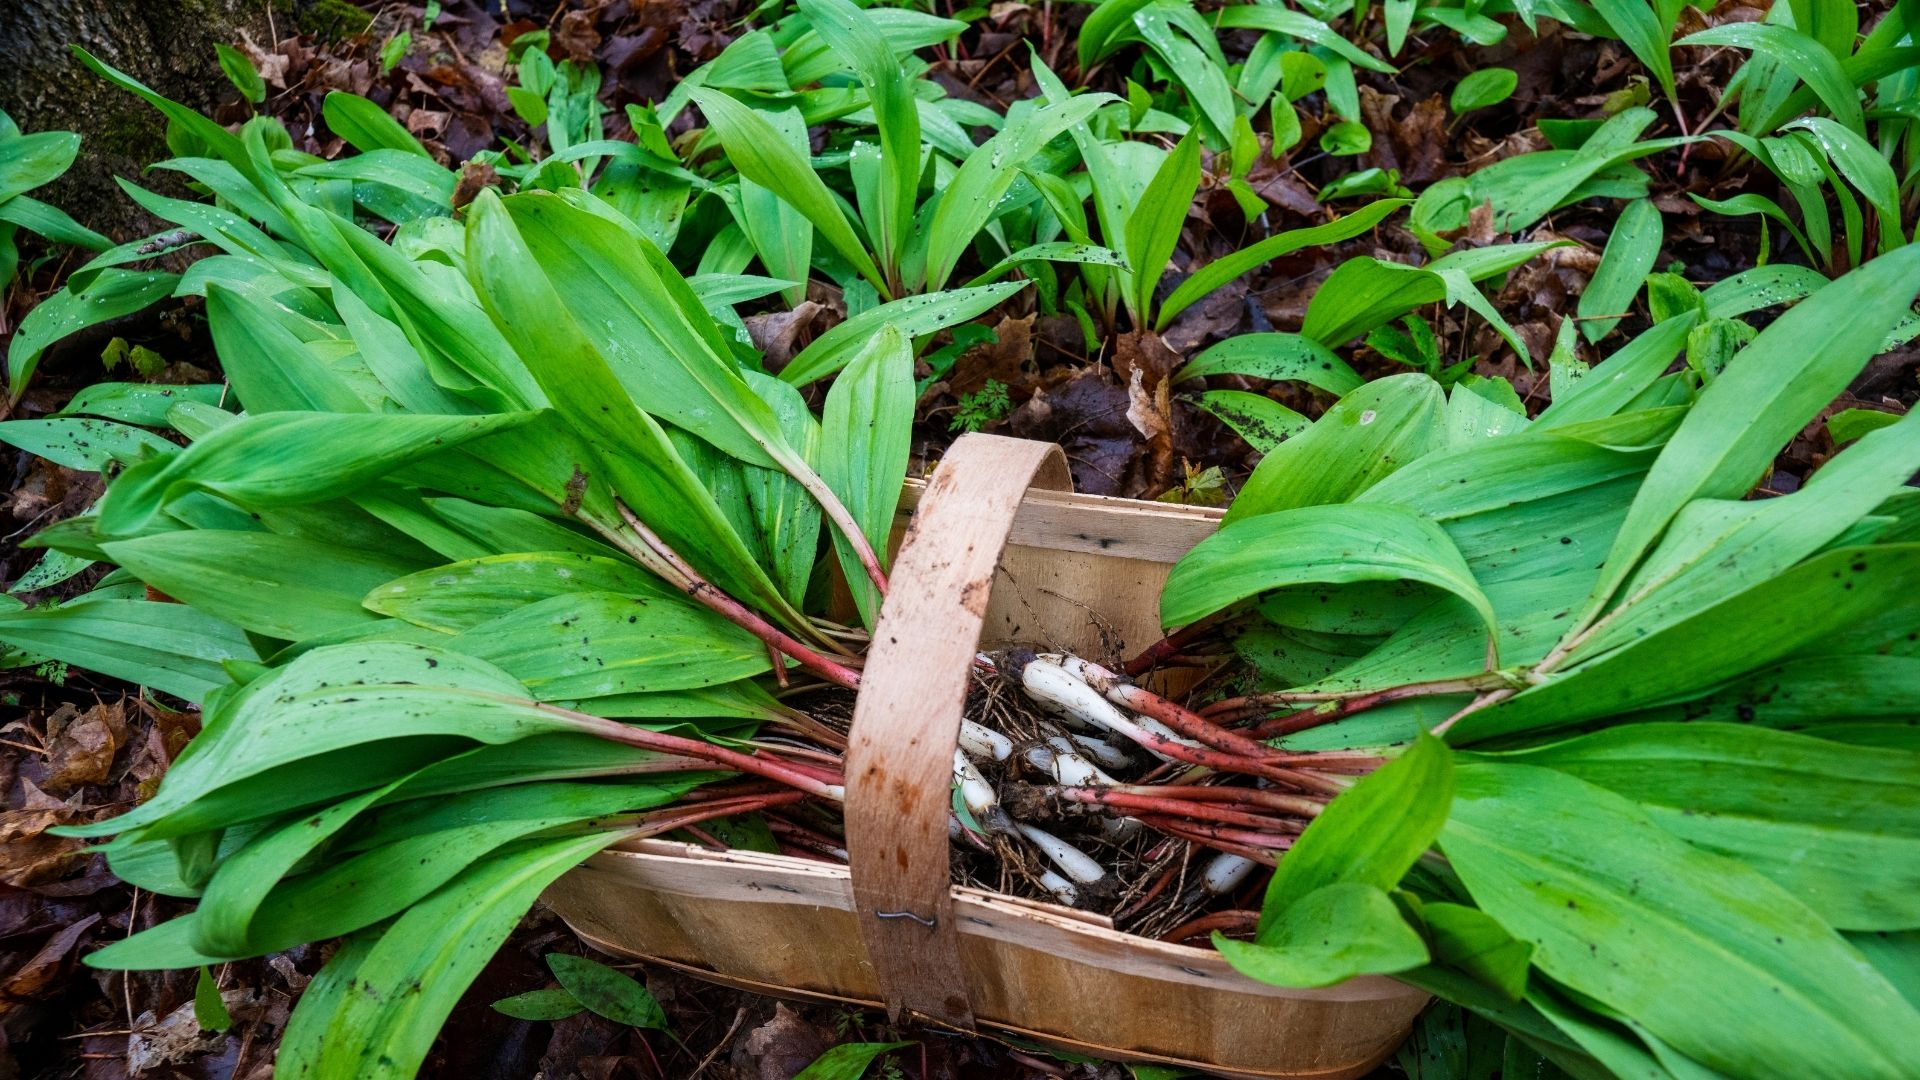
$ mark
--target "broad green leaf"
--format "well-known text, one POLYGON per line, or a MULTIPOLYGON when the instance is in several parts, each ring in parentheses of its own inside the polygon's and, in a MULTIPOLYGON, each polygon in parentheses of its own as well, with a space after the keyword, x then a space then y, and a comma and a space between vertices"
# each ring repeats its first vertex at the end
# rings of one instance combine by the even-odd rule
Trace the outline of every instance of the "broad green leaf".
POLYGON ((1027 281, 1011 281, 901 298, 852 316, 814 340, 777 373, 781 381, 800 388, 839 371, 861 352, 882 327, 891 326, 910 339, 922 338, 974 318, 990 310, 1028 285, 1027 281))
POLYGON ((1496 229, 1519 233, 1555 209, 1587 195, 1637 198, 1646 195, 1646 176, 1628 164, 1634 160, 1685 144, 1698 137, 1673 137, 1639 141, 1639 135, 1654 122, 1655 113, 1639 105, 1617 113, 1602 124, 1577 149, 1540 151, 1508 158, 1484 168, 1471 176, 1470 187, 1474 202, 1492 202, 1496 229))
POLYGON ((1580 994, 1537 974, 1524 1002, 1549 1019, 1555 1027, 1581 1049, 1607 1078, 1636 1077, 1659 1080, 1676 1075, 1706 1080, 1707 1076, 1700 1065, 1662 1043, 1643 1027, 1592 998, 1580 994))
POLYGON ((1597 553, 1606 549, 1634 490, 1649 465, 1649 455, 1531 430, 1525 435, 1490 439, 1433 452, 1355 496, 1357 503, 1395 504, 1435 520, 1447 531, 1482 585, 1517 580, 1536 582, 1578 569, 1590 583, 1597 553))
POLYGON ((1192 104, 1196 120, 1212 146, 1225 146, 1230 142, 1236 117, 1236 103, 1213 27, 1185 4, 1155 3, 1133 13, 1135 31, 1164 64, 1171 81, 1181 89, 1192 104))
POLYGON ((1363 124, 1357 121, 1343 121, 1331 125, 1322 132, 1318 142, 1323 153, 1337 157, 1364 154, 1372 147, 1371 131, 1363 124))
POLYGON ((197 1025, 204 1032, 221 1032, 232 1026, 233 1019, 225 1004, 217 982, 208 968, 203 965, 199 970, 194 999, 194 1014, 197 1025))
POLYGON ((337 1011, 345 1005, 354 987, 357 971, 379 940, 379 930, 371 930, 347 937, 305 989, 287 1024, 276 1052, 276 1066, 291 1071, 298 1068, 310 1078, 315 1076, 315 1060, 326 1037, 327 1027, 337 1011))
POLYGON ((57 341, 86 328, 142 310, 173 292, 179 275, 149 271, 133 271, 115 268, 103 271, 80 290, 61 289, 34 306, 15 328, 7 351, 8 391, 15 400, 23 393, 46 349, 57 341))
POLYGON ((976 235, 1003 209, 1002 201, 1019 175, 1019 169, 1043 150, 1048 142, 1070 128, 1085 122, 1093 113, 1115 99, 1110 94, 1091 93, 1025 113, 971 153, 942 192, 928 228, 927 287, 935 291, 944 288, 958 262, 971 245, 976 235))
POLYGON ((1478 384, 1467 381, 1479 378, 1470 374, 1454 385, 1448 396, 1447 417, 1449 446, 1461 446, 1526 430, 1530 422, 1510 384, 1503 379, 1483 380, 1478 384))
POLYGON ((1481 613, 1489 636, 1489 661, 1492 657, 1493 610, 1454 544, 1436 524, 1396 505, 1351 504, 1300 507, 1232 522, 1204 540, 1177 563, 1161 595, 1161 623, 1170 629, 1184 626, 1268 590, 1290 586, 1371 581, 1419 583, 1459 596, 1481 613))
POLYGON ((1785 660, 1727 683, 1705 696, 1632 714, 1636 720, 1657 721, 1691 720, 1747 723, 1829 738, 1844 725, 1901 723, 1910 714, 1912 697, 1920 691, 1920 657, 1893 655, 1824 655, 1816 644, 1803 658, 1785 660))
POLYGON ((1625 207, 1615 222, 1598 267, 1579 301, 1577 311, 1581 319, 1580 329, 1589 342, 1597 342, 1621 320, 1602 316, 1627 313, 1647 274, 1652 271, 1663 240, 1663 227, 1660 213, 1650 200, 1636 200, 1625 207))
POLYGON ((637 407, 698 436, 739 460, 764 467, 795 467, 799 456, 784 442, 770 407, 743 382, 730 358, 717 348, 717 328, 701 329, 689 316, 688 308, 706 314, 676 271, 644 239, 626 232, 596 214, 550 194, 536 193, 501 200, 529 255, 551 285, 553 293, 637 407))
POLYGON ((1870 433, 1895 424, 1902 418, 1897 414, 1872 409, 1854 408, 1839 411, 1827 419, 1826 428, 1834 443, 1841 446, 1857 440, 1870 433))
POLYGON ((0 441, 69 469, 88 472, 105 472, 114 464, 132 466, 147 461, 163 462, 179 456, 180 449, 177 445, 141 429, 103 420, 72 418, 0 421, 0 441))
POLYGON ((47 131, 0 138, 0 203, 5 203, 15 197, 51 182, 66 172, 77 157, 81 139, 77 133, 62 131, 47 131))
POLYGON ((1153 294, 1173 255, 1200 180, 1200 140, 1197 133, 1189 132, 1163 160, 1129 215, 1124 230, 1124 251, 1133 270, 1132 293, 1127 299, 1138 325, 1145 326, 1151 319, 1153 294))
POLYGON ((301 862, 391 789, 391 784, 342 801, 315 814, 303 813, 265 828, 240 849, 219 859, 194 914, 193 946, 212 955, 247 955, 250 922, 276 884, 301 862))
POLYGON ((1758 310, 1799 300, 1827 284, 1829 278, 1810 267, 1788 264, 1771 264, 1746 270, 1715 283, 1703 292, 1708 318, 1733 318, 1758 310))
MULTIPOLYGON (((455 275, 425 270, 437 261, 412 261, 364 229, 339 215, 323 214, 305 226, 308 245, 326 251, 328 269, 357 292, 371 310, 398 323, 424 359, 435 383, 491 411, 540 408, 547 404, 546 394, 527 366, 532 359, 516 350, 486 315, 472 285, 455 275)), ((300 212, 290 196, 281 204, 298 216, 300 212)), ((494 198, 489 190, 478 202, 494 198)))
POLYGON ((452 393, 434 380, 431 363, 424 358, 397 324, 375 313, 350 289, 337 282, 332 290, 333 301, 368 370, 380 384, 386 395, 408 412, 430 414, 465 414, 477 411, 476 406, 452 393))
MULTIPOLYGON (((912 355, 904 337, 891 326, 882 328, 836 379, 827 396, 821 425, 820 472, 839 495, 875 552, 886 552, 911 447, 914 391, 912 355)), ((864 621, 870 628, 879 613, 880 597, 857 555, 842 535, 835 534, 834 543, 844 575, 864 621)))
POLYGON ((142 599, 95 599, 52 607, 0 611, 0 642, 107 676, 150 687, 198 704, 212 689, 230 683, 222 665, 229 660, 257 661, 257 652, 239 627, 182 604, 152 602, 142 599))
POLYGON ((872 1043, 868 1042, 844 1043, 831 1047, 798 1073, 793 1080, 860 1080, 872 1062, 885 1053, 915 1044, 904 1042, 872 1043))
POLYGON ((527 413, 459 417, 361 413, 275 412, 239 418, 202 438, 183 452, 140 463, 125 471, 99 506, 101 529, 109 535, 133 535, 149 525, 169 504, 196 490, 211 493, 250 510, 315 503, 351 494, 414 459, 523 424, 533 416, 527 413))
POLYGON ((1666 96, 1672 100, 1676 95, 1674 70, 1670 54, 1674 22, 1664 16, 1661 6, 1642 0, 1593 0, 1593 6, 1613 32, 1620 37, 1634 55, 1655 77, 1666 96))
POLYGON ((914 226, 921 161, 921 127, 911 85, 884 34, 859 8, 846 0, 799 0, 798 6, 822 41, 857 73, 866 90, 880 140, 881 164, 879 191, 880 215, 867 221, 868 233, 891 273, 897 272, 914 226))
POLYGON ((168 427, 168 412, 175 403, 193 401, 217 406, 225 395, 226 387, 219 384, 182 385, 118 382, 94 383, 76 393, 60 411, 59 416, 86 415, 100 417, 144 427, 168 427))
POLYGON ((207 291, 208 320, 216 348, 240 403, 253 413, 296 411, 335 413, 365 413, 371 409, 344 374, 322 361, 317 350, 293 328, 300 317, 256 295, 209 284, 207 291))
MULTIPOLYGON (((1462 1013, 1470 1023, 1475 1017, 1485 1018, 1534 1051, 1546 1056, 1549 1063, 1577 1080, 1615 1080, 1619 1074, 1602 1068, 1532 1001, 1512 1002, 1474 977, 1441 965, 1431 965, 1396 974, 1396 978, 1470 1011, 1462 1013)), ((1501 1055, 1503 1074, 1538 1077, 1542 1080, 1560 1080, 1554 1072, 1522 1070, 1514 1074, 1506 1074, 1505 1054, 1501 1055)), ((1438 1008, 1427 1011, 1423 1024, 1444 1010, 1438 1008)), ((1456 1074, 1444 1071, 1440 1077, 1452 1080, 1456 1074)))
POLYGON ((1908 931, 1899 933, 1861 933, 1844 935, 1888 981, 1894 985, 1909 1002, 1920 1008, 1920 931, 1908 931))
POLYGON ((235 168, 242 176, 252 180, 251 166, 240 140, 225 128, 192 109, 167 99, 132 77, 102 62, 77 45, 70 44, 69 49, 90 70, 110 84, 140 97, 166 117, 169 124, 169 147, 178 150, 180 140, 199 144, 200 148, 235 168))
POLYGON ((804 155, 799 154, 780 137, 779 130, 764 117, 723 92, 694 90, 690 93, 725 148, 729 161, 741 175, 781 196, 810 221, 829 245, 875 288, 888 296, 886 280, 835 198, 804 155))
MULTIPOLYGON (((1392 635, 1364 655, 1339 665, 1324 676, 1290 684, 1302 690, 1331 691, 1382 690, 1412 683, 1471 677, 1486 670, 1486 652, 1480 615, 1469 604, 1450 597, 1425 607, 1390 629, 1392 635)), ((1570 607, 1586 594, 1593 574, 1577 570, 1536 578, 1528 566, 1516 577, 1482 583, 1497 618, 1501 659, 1509 666, 1533 663, 1545 656, 1571 616, 1570 607)), ((1410 733, 1399 726, 1417 721, 1431 727, 1468 702, 1464 696, 1427 699, 1440 702, 1438 716, 1415 711, 1396 717, 1385 707, 1358 716, 1349 731, 1362 731, 1362 721, 1377 717, 1388 736, 1374 743, 1398 741, 1410 733)), ((1484 535, 1501 536, 1495 521, 1484 535)), ((1289 748, 1323 748, 1289 741, 1289 748)))
POLYGON ((1503 734, 1566 725, 1593 718, 1703 695, 1719 685, 1804 650, 1812 652, 1849 634, 1863 635, 1874 648, 1912 631, 1920 621, 1904 608, 1889 609, 1883 599, 1920 584, 1920 544, 1836 548, 1690 617, 1564 672, 1559 672, 1508 700, 1465 717, 1448 732, 1450 742, 1464 746, 1503 734))
POLYGON ((1450 751, 1439 740, 1424 736, 1417 739, 1406 751, 1335 798, 1311 823, 1277 869, 1267 889, 1260 926, 1260 938, 1291 905, 1333 884, 1358 884, 1381 890, 1393 888, 1440 833, 1453 795, 1455 770, 1450 751))
MULTIPOLYGON (((1381 261, 1365 255, 1345 261, 1319 286, 1308 306, 1301 333, 1330 347, 1339 346, 1426 304, 1468 302, 1485 318, 1492 309, 1469 284, 1506 272, 1547 249, 1551 243, 1531 243, 1472 249, 1444 257, 1423 268, 1381 261)), ((1498 327, 1505 326, 1496 313, 1488 320, 1498 327)))
POLYGON ((62 210, 36 199, 22 195, 0 201, 0 222, 13 225, 43 237, 52 242, 103 252, 115 247, 110 239, 81 225, 62 210))
MULTIPOLYGON (((761 542, 768 554, 772 576, 781 591, 796 607, 801 606, 815 567, 822 516, 819 505, 792 476, 780 471, 746 466, 743 477, 746 496, 761 542)), ((743 376, 772 409, 786 441, 809 461, 819 461, 820 428, 801 393, 793 386, 755 370, 743 369, 743 376)))
POLYGON ((1703 393, 1655 462, 1608 557, 1599 582, 1574 629, 1583 629, 1609 600, 1682 507, 1695 498, 1740 498, 1759 480, 1780 448, 1852 380, 1895 323, 1908 314, 1920 281, 1920 249, 1903 248, 1880 257, 1820 290, 1769 325, 1703 393))
POLYGON ((1518 74, 1512 68, 1492 67, 1471 72, 1456 84, 1449 98, 1449 107, 1456 115, 1497 104, 1510 98, 1518 84, 1518 74))
POLYGON ((547 964, 558 982, 582 1005, 601 1016, 627 1026, 663 1030, 667 1027, 664 1011, 650 992, 632 977, 589 958, 569 954, 553 953, 546 956, 547 964))
POLYGON ((1494 919, 1475 908, 1444 902, 1431 902, 1419 905, 1419 912, 1427 934, 1434 964, 1453 967, 1472 976, 1512 1001, 1519 1001, 1525 992, 1533 949, 1530 945, 1513 937, 1494 919))
POLYGON ((555 987, 515 995, 495 1001, 490 1007, 500 1013, 518 1019, 533 1021, 547 1021, 563 1019, 583 1012, 584 1006, 563 988, 555 987))
POLYGON ((1711 1069, 1737 1075, 1785 1070, 1798 1075, 1829 1075, 1837 1062, 1896 1076, 1920 1049, 1920 1015, 1818 916, 1760 874, 1731 859, 1708 854, 1657 827, 1628 800, 1559 772, 1529 766, 1462 765, 1441 848, 1479 906, 1536 949, 1533 962, 1542 972, 1644 1025, 1652 1034, 1711 1069), (1646 978, 1652 968, 1685 974, 1674 978, 1646 978))
MULTIPOLYGON (((140 842, 161 844, 171 857, 175 837, 192 841, 237 827, 256 832, 280 815, 300 809, 314 810, 342 797, 394 780, 449 759, 457 759, 474 744, 452 736, 430 736, 363 743, 270 768, 192 799, 158 823, 134 829, 131 835, 140 842)), ((165 930, 173 924, 164 922, 152 932, 174 956, 168 966, 220 960, 192 950, 187 938, 191 923, 165 930)), ((208 698, 207 707, 218 710, 227 698, 239 696, 245 688, 228 686, 208 698)), ((181 754, 192 754, 193 742, 181 754)))
POLYGON ((1111 266, 1124 271, 1131 270, 1127 262, 1111 249, 1091 244, 1053 241, 1030 245, 1013 252, 967 282, 967 287, 976 287, 999 279, 1016 267, 1035 262, 1075 263, 1090 266, 1111 266))
POLYGON ((156 589, 203 612, 267 636, 290 640, 341 630, 376 618, 359 601, 373 587, 418 569, 418 563, 299 538, 263 532, 191 529, 110 542, 101 546, 108 557, 156 589))
POLYGON ((1806 117, 1787 126, 1807 131, 1821 147, 1834 168, 1860 191, 1874 209, 1878 218, 1880 251, 1884 252, 1900 246, 1907 240, 1902 224, 1898 178, 1889 162, 1871 142, 1855 131, 1824 117, 1806 117))
MULTIPOLYGON (((745 177, 740 177, 738 203, 729 202, 730 209, 735 209, 736 221, 753 245, 762 265, 770 275, 792 281, 781 294, 790 307, 804 300, 813 250, 813 225, 774 190, 764 187, 745 177)), ((766 114, 769 121, 779 132, 796 154, 807 154, 805 124, 798 111, 790 109, 766 114)), ((671 244, 656 242, 656 246, 667 247, 671 244)))
POLYGON ((371 946, 355 946, 328 966, 343 965, 345 978, 303 998, 276 1061, 276 1073, 291 1079, 355 1076, 371 1080, 406 1080, 414 1075, 459 997, 546 886, 586 856, 620 838, 617 831, 533 842, 479 863, 392 923, 371 946), (316 1009, 320 1014, 302 1024, 301 1014, 316 1009))
POLYGON ((1392 72, 1392 66, 1366 52, 1347 40, 1321 20, 1304 13, 1263 4, 1233 6, 1220 9, 1214 15, 1221 28, 1254 29, 1279 34, 1318 45, 1352 64, 1382 73, 1392 72))
POLYGON ((1920 926, 1920 755, 1896 750, 1853 747, 1805 735, 1723 723, 1632 723, 1540 748, 1497 755, 1501 761, 1554 768, 1634 800, 1661 827, 1700 847, 1737 858, 1775 881, 1830 924, 1841 929, 1890 930, 1920 926))
POLYGON ((1223 422, 1260 454, 1270 454, 1285 441, 1310 427, 1311 421, 1305 416, 1265 396, 1244 391, 1219 390, 1204 392, 1193 399, 1194 404, 1223 422))
POLYGON ((1079 65, 1084 69, 1089 68, 1112 53, 1125 39, 1130 30, 1133 15, 1153 0, 1102 0, 1090 13, 1082 25, 1076 41, 1079 65))
POLYGON ((1361 386, 1364 380, 1333 352, 1317 341, 1296 334, 1276 333, 1253 333, 1230 337, 1204 350, 1175 372, 1172 378, 1176 382, 1216 375, 1239 375, 1276 381, 1300 381, 1337 396, 1345 394, 1361 386))
POLYGON ((577 552, 533 552, 484 556, 426 570, 384 583, 368 594, 363 603, 370 610, 453 635, 527 605, 559 595, 593 592, 610 592, 670 601, 677 595, 657 577, 628 562, 577 552))
POLYGON ((1408 925, 1391 898, 1379 887, 1354 880, 1326 885, 1290 903, 1272 922, 1264 919, 1259 938, 1251 944, 1214 935, 1214 946, 1238 972, 1263 982, 1288 987, 1325 987, 1359 975, 1394 973, 1421 966, 1429 961, 1429 951, 1418 933, 1408 925))
MULTIPOLYGON (((553 481, 592 484, 594 474, 603 474, 606 484, 642 521, 728 593, 795 625, 801 621, 759 565, 704 486, 675 449, 656 419, 639 407, 544 274, 532 274, 533 256, 502 202, 487 192, 468 207, 467 267, 492 317, 510 338, 568 426, 570 436, 585 444, 596 461, 572 464, 573 479, 562 473, 553 481)), ((575 509, 580 497, 570 494, 575 509)))
POLYGON ((397 777, 402 781, 386 801, 421 800, 467 791, 524 784, 536 781, 648 776, 675 772, 674 783, 695 783, 722 777, 720 773, 684 773, 685 761, 579 732, 536 734, 510 743, 473 746, 437 757, 397 777))
POLYGON ((246 101, 256 106, 265 100, 266 88, 260 73, 248 56, 237 49, 222 42, 216 42, 215 47, 220 68, 246 101))
MULTIPOLYGON (((966 22, 941 17, 927 12, 909 9, 874 7, 866 10, 866 16, 879 30, 894 53, 904 59, 917 50, 950 42, 967 26, 966 22)), ((809 31, 792 43, 780 58, 791 86, 802 86, 838 73, 850 71, 849 59, 834 49, 816 32, 809 31)), ((843 111, 850 111, 858 105, 850 105, 843 111)))
POLYGON ((570 592, 533 603, 474 626, 453 638, 446 646, 492 663, 516 678, 540 701, 573 700, 610 695, 693 688, 729 682, 765 672, 771 664, 767 649, 757 638, 705 608, 672 597, 621 595, 603 592, 570 592))
POLYGON ((422 144, 382 107, 363 97, 335 89, 327 94, 321 107, 328 129, 364 153, 385 149, 399 151, 431 160, 431 156, 422 144))
POLYGON ((1570 653, 1570 659, 1581 660, 1633 641, 1753 585, 1764 582, 1832 542, 1898 492, 1920 468, 1920 420, 1903 420, 1861 439, 1822 467, 1802 489, 1777 499, 1758 501, 1698 499, 1681 508, 1661 541, 1622 589, 1622 599, 1570 653))
MULTIPOLYGON (((492 665, 446 650, 415 645, 372 643, 318 648, 247 685, 237 697, 225 698, 205 729, 176 760, 155 796, 123 816, 72 828, 72 835, 99 836, 152 825, 206 794, 285 765, 322 754, 415 735, 454 735, 486 743, 504 743, 537 734, 583 730, 590 726, 530 701, 523 686, 492 665)), ((377 786, 389 778, 370 773, 344 778, 346 793, 377 786)))
POLYGON ((1304 432, 1288 440, 1262 460, 1229 509, 1227 522, 1289 508, 1344 502, 1402 466, 1445 444, 1444 396, 1437 383, 1424 375, 1410 373, 1373 381, 1347 394, 1304 432))
POLYGON ((1738 22, 1714 27, 1689 35, 1678 43, 1685 45, 1731 45, 1778 62, 1806 83, 1826 106, 1841 126, 1857 134, 1865 134, 1865 123, 1857 89, 1835 56, 1807 34, 1783 25, 1755 22, 1738 22))
POLYGON ((1410 200, 1387 199, 1374 202, 1353 213, 1322 225, 1277 233, 1207 264, 1193 273, 1173 290, 1161 308, 1155 326, 1163 331, 1177 315, 1212 291, 1256 267, 1296 251, 1315 246, 1331 244, 1358 236, 1372 229, 1410 200))
POLYGON ((691 782, 667 784, 526 784, 392 806, 334 845, 329 863, 281 882, 276 864, 256 860, 246 864, 243 877, 228 879, 228 895, 217 896, 211 883, 200 910, 101 950, 96 960, 104 967, 149 969, 193 962, 194 955, 245 958, 355 931, 400 913, 497 849, 528 837, 616 815, 622 811, 652 809, 685 793, 691 782), (222 929, 245 935, 231 954, 209 948, 209 901, 220 902, 219 913, 235 918, 222 929), (258 903, 258 915, 243 908, 258 903))
POLYGON ((24 594, 48 587, 68 580, 95 564, 95 560, 71 555, 55 550, 48 550, 37 563, 6 590, 9 594, 24 594))
MULTIPOLYGON (((1717 214, 1729 216, 1759 215, 1786 228, 1809 260, 1817 258, 1817 253, 1801 228, 1774 200, 1756 193, 1743 193, 1724 200, 1714 200, 1690 193, 1689 197, 1701 206, 1717 214)), ((1777 264, 1795 270, 1812 270, 1790 264, 1777 264)), ((1761 225, 1763 233, 1767 224, 1763 221, 1761 225)))
POLYGON ((1565 392, 1556 392, 1552 404, 1537 417, 1532 429, 1541 432, 1603 420, 1619 415, 1644 395, 1662 377, 1686 343, 1688 335, 1698 321, 1698 315, 1691 312, 1660 321, 1581 376, 1565 392))

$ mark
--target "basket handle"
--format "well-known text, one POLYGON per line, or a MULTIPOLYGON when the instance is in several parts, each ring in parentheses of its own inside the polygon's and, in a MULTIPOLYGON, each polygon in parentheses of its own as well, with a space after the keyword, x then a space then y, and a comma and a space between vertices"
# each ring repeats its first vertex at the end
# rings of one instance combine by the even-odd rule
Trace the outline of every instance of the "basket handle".
POLYGON ((853 716, 846 761, 845 833, 859 926, 881 995, 895 1020, 907 1010, 952 1027, 973 1028, 951 894, 948 827, 953 756, 993 577, 1019 506, 1029 486, 1070 492, 1072 483, 1064 454, 1055 444, 969 433, 955 442, 929 480, 896 558, 889 590, 876 623, 853 716))

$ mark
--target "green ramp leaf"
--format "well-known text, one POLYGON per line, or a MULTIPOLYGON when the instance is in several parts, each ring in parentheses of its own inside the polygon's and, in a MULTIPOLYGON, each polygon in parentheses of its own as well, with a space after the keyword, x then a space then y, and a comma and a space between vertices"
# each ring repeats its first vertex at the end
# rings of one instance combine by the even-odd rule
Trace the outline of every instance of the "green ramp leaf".
POLYGON ((1204 540, 1177 563, 1160 597, 1162 625, 1171 628, 1184 626, 1268 590, 1301 584, 1331 584, 1367 581, 1417 582, 1461 597, 1481 615, 1487 629, 1489 666, 1494 662, 1494 610, 1452 541, 1438 524, 1398 505, 1353 503, 1305 507, 1265 514, 1231 523, 1204 540))
POLYGON ((1454 805, 1440 840, 1441 849, 1480 907, 1535 948, 1534 963, 1544 974, 1644 1026, 1653 1036, 1720 1074, 1827 1075, 1839 1061, 1874 1074, 1899 1075, 1920 1053, 1920 1014, 1817 915, 1765 877, 1734 860, 1707 853, 1658 827, 1628 799, 1555 770, 1523 765, 1463 765, 1457 768, 1454 805))
POLYGON ((1853 930, 1896 930, 1920 926, 1920 755, 1893 749, 1853 747, 1801 734, 1723 723, 1642 723, 1625 725, 1543 747, 1497 755, 1500 761, 1554 768, 1635 800, 1654 822, 1698 846, 1737 858, 1777 882, 1835 927, 1853 930))

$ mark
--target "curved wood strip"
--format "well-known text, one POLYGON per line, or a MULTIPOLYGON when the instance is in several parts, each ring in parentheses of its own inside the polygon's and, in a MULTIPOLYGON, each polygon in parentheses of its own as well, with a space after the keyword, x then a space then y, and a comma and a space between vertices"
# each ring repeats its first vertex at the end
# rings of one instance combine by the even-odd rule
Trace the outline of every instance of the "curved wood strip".
POLYGON ((910 1011, 961 1029, 973 1027, 951 894, 947 826, 952 758, 993 577, 1017 508, 1030 485, 1069 491, 1072 483, 1063 452, 1054 444, 975 434, 956 441, 931 477, 893 567, 890 590, 878 617, 854 713, 846 760, 846 841, 861 935, 891 1017, 910 1011))

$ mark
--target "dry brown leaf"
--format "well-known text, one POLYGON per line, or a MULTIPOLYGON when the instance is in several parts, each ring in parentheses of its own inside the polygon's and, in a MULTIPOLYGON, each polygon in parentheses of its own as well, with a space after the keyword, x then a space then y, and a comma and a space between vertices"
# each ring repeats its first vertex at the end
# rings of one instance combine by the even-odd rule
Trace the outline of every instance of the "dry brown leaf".
POLYGON ((0 986, 0 1016, 6 1015, 21 1002, 31 1000, 52 986, 65 960, 84 936, 101 918, 97 913, 85 917, 63 928, 52 936, 35 954, 14 970, 0 986))
POLYGON ((42 785, 47 791, 64 792, 85 784, 97 784, 107 782, 115 756, 126 737, 126 723, 122 705, 118 702, 100 704, 79 715, 69 704, 49 717, 47 739, 50 749, 49 771, 42 785))
POLYGON ((822 305, 811 300, 805 300, 789 311, 747 316, 743 320, 754 346, 765 355, 764 364, 767 370, 777 373, 796 355, 800 348, 798 338, 810 328, 816 317, 826 309, 822 305))
POLYGON ((1034 355, 1033 334, 1035 315, 1021 317, 1003 316, 993 329, 998 340, 969 348, 957 359, 947 380, 951 393, 962 396, 980 390, 991 379, 1011 388, 1031 381, 1027 368, 1034 355))
POLYGON ((828 1034, 783 1003, 776 1003, 773 1017, 746 1034, 735 1046, 732 1056, 733 1066, 740 1075, 755 1080, 788 1080, 811 1063, 834 1042, 828 1034))

